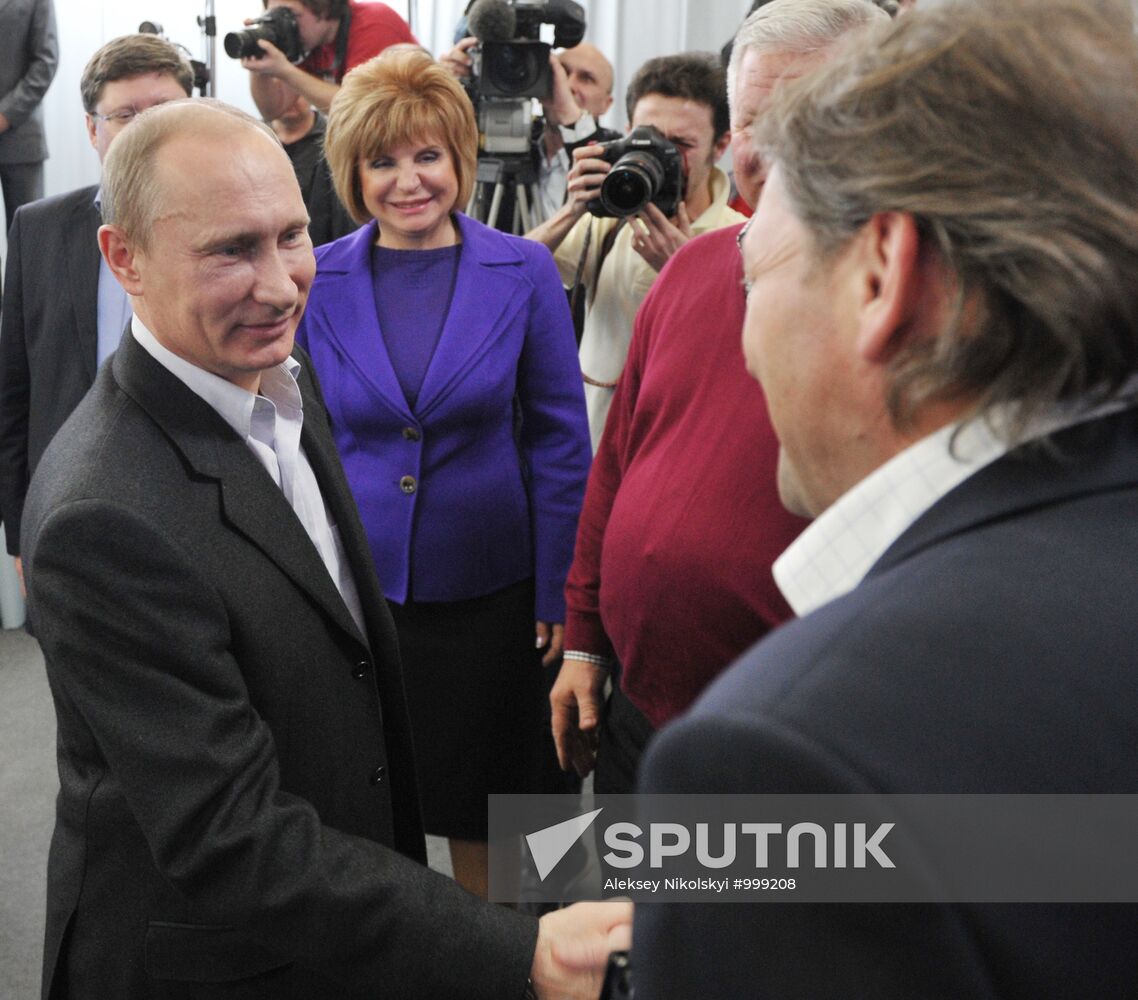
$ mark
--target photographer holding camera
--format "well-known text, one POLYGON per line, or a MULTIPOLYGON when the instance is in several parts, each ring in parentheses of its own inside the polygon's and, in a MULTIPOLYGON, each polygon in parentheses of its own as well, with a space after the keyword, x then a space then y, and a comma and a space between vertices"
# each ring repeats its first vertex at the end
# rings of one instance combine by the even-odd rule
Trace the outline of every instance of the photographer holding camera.
POLYGON ((650 59, 638 70, 626 93, 631 132, 624 140, 604 145, 592 144, 574 149, 574 165, 569 173, 567 202, 553 217, 526 235, 552 249, 566 287, 583 284, 587 297, 580 353, 594 452, 599 442, 616 383, 624 364, 636 311, 664 264, 675 251, 694 235, 742 221, 743 217, 728 207, 729 179, 715 165, 727 148, 729 119, 724 74, 717 57, 707 53, 687 53, 650 59), (602 201, 602 184, 617 162, 620 166, 602 201))
POLYGON ((326 113, 345 73, 396 43, 418 44, 406 23, 394 10, 382 3, 347 0, 262 0, 267 12, 261 18, 245 21, 255 29, 242 35, 254 34, 262 56, 251 55, 246 47, 239 52, 242 67, 250 71, 251 95, 265 121, 281 118, 301 94, 320 111, 326 113))

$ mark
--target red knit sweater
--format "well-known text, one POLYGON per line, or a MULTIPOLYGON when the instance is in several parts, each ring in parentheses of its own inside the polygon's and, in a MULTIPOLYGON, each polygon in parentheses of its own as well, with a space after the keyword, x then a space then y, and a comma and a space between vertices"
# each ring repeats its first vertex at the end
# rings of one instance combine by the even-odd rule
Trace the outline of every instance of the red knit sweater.
POLYGON ((566 649, 616 656, 622 666, 622 689, 656 727, 683 711, 726 665, 791 613, 771 577, 770 566, 807 523, 783 510, 776 489, 777 443, 759 385, 746 373, 741 347, 744 301, 736 225, 697 237, 673 256, 638 311, 628 358, 590 474, 567 586, 566 649))

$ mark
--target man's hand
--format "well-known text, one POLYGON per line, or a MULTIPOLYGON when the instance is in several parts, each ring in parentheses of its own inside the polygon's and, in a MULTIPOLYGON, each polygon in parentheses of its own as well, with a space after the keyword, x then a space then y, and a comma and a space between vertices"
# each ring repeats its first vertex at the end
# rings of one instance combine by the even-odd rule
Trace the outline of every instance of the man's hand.
POLYGON ((543 99, 542 104, 546 121, 555 126, 571 126, 577 123, 584 113, 576 101, 570 88, 568 76, 558 57, 551 52, 549 57, 552 77, 552 87, 550 99, 543 99))
POLYGON ((542 665, 546 667, 551 666, 561 658, 564 647, 563 639, 564 631, 564 624, 556 623, 552 624, 537 620, 535 624, 536 649, 547 649, 542 659, 542 665))
POLYGON ((581 778, 587 777, 595 765, 601 697, 607 671, 604 667, 574 658, 565 658, 550 695, 553 735, 561 768, 566 772, 572 767, 581 778))
POLYGON ((262 58, 242 57, 240 63, 243 68, 255 74, 261 74, 281 79, 293 68, 293 64, 289 62, 284 53, 272 43, 262 38, 257 40, 257 44, 265 54, 262 58))
POLYGON ((598 196, 604 177, 611 168, 611 164, 606 160, 599 158, 602 148, 599 144, 591 143, 574 149, 573 156, 574 162, 567 176, 567 203, 575 218, 579 218, 587 211, 587 203, 598 196))
POLYGON ((478 44, 478 39, 473 36, 468 36, 460 41, 449 51, 440 56, 438 61, 456 77, 461 79, 471 76, 473 69, 473 60, 468 51, 472 47, 478 44))
POLYGON ((596 1000, 600 992, 609 954, 613 951, 629 949, 631 941, 632 903, 612 901, 579 903, 547 914, 541 918, 531 977, 537 996, 543 1000, 596 1000))
POLYGON ((657 273, 676 251, 694 236, 685 204, 681 201, 674 223, 668 220, 657 206, 651 203, 631 223, 633 232, 632 247, 657 273))

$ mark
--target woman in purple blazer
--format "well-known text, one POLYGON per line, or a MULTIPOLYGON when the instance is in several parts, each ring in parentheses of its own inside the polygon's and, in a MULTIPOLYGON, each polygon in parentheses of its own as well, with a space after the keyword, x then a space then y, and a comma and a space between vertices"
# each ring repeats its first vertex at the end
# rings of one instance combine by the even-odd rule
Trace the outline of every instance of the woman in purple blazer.
POLYGON ((560 655, 563 594, 591 453, 573 328, 556 267, 545 247, 489 229, 457 212, 469 197, 476 170, 477 131, 470 100, 450 74, 420 50, 404 50, 379 56, 348 74, 329 114, 325 150, 338 193, 362 229, 317 250, 318 271, 296 341, 309 353, 325 394, 341 456, 399 629, 426 830, 449 838, 457 880, 480 895, 486 892, 487 794, 535 791, 550 738, 544 719, 543 657, 550 664, 560 655))

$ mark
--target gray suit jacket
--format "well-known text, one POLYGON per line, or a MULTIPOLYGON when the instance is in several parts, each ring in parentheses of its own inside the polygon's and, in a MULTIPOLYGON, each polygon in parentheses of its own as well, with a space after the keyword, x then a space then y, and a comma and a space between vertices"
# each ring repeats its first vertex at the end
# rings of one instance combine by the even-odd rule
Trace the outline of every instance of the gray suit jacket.
MULTIPOLYGON (((1132 410, 1057 434, 1058 452, 1013 453, 979 472, 936 503, 889 549, 855 590, 773 633, 728 670, 683 719, 662 731, 643 762, 641 788, 652 792, 747 793, 1134 793, 1138 778, 1138 411, 1132 410)), ((694 997, 1023 999, 1134 997, 1138 988, 1138 905, 819 905, 774 903, 637 906, 634 934, 638 1000, 694 997)))
POLYGON ((31 620, 41 641, 57 713, 61 788, 49 861, 44 996, 130 1000, 145 998, 473 997, 494 1000, 521 995, 533 954, 537 922, 504 908, 482 903, 421 864, 424 852, 396 636, 336 453, 319 389, 306 373, 301 380, 305 416, 302 442, 341 536, 367 620, 361 636, 299 519, 243 440, 206 404, 128 337, 44 456, 29 493, 22 535, 31 620))
POLYGON ((0 0, 0 111, 10 122, 12 128, 0 135, 0 163, 22 163, 43 161, 47 155, 43 126, 41 102, 55 74, 58 58, 54 9, 52 0, 0 0))
POLYGON ((10 233, 0 330, 0 518, 4 523, 9 553, 19 554, 20 523, 28 483, 46 447, 95 380, 97 348, 97 303, 100 256, 96 238, 101 219, 93 202, 98 188, 93 186, 32 203, 18 210, 10 233))

